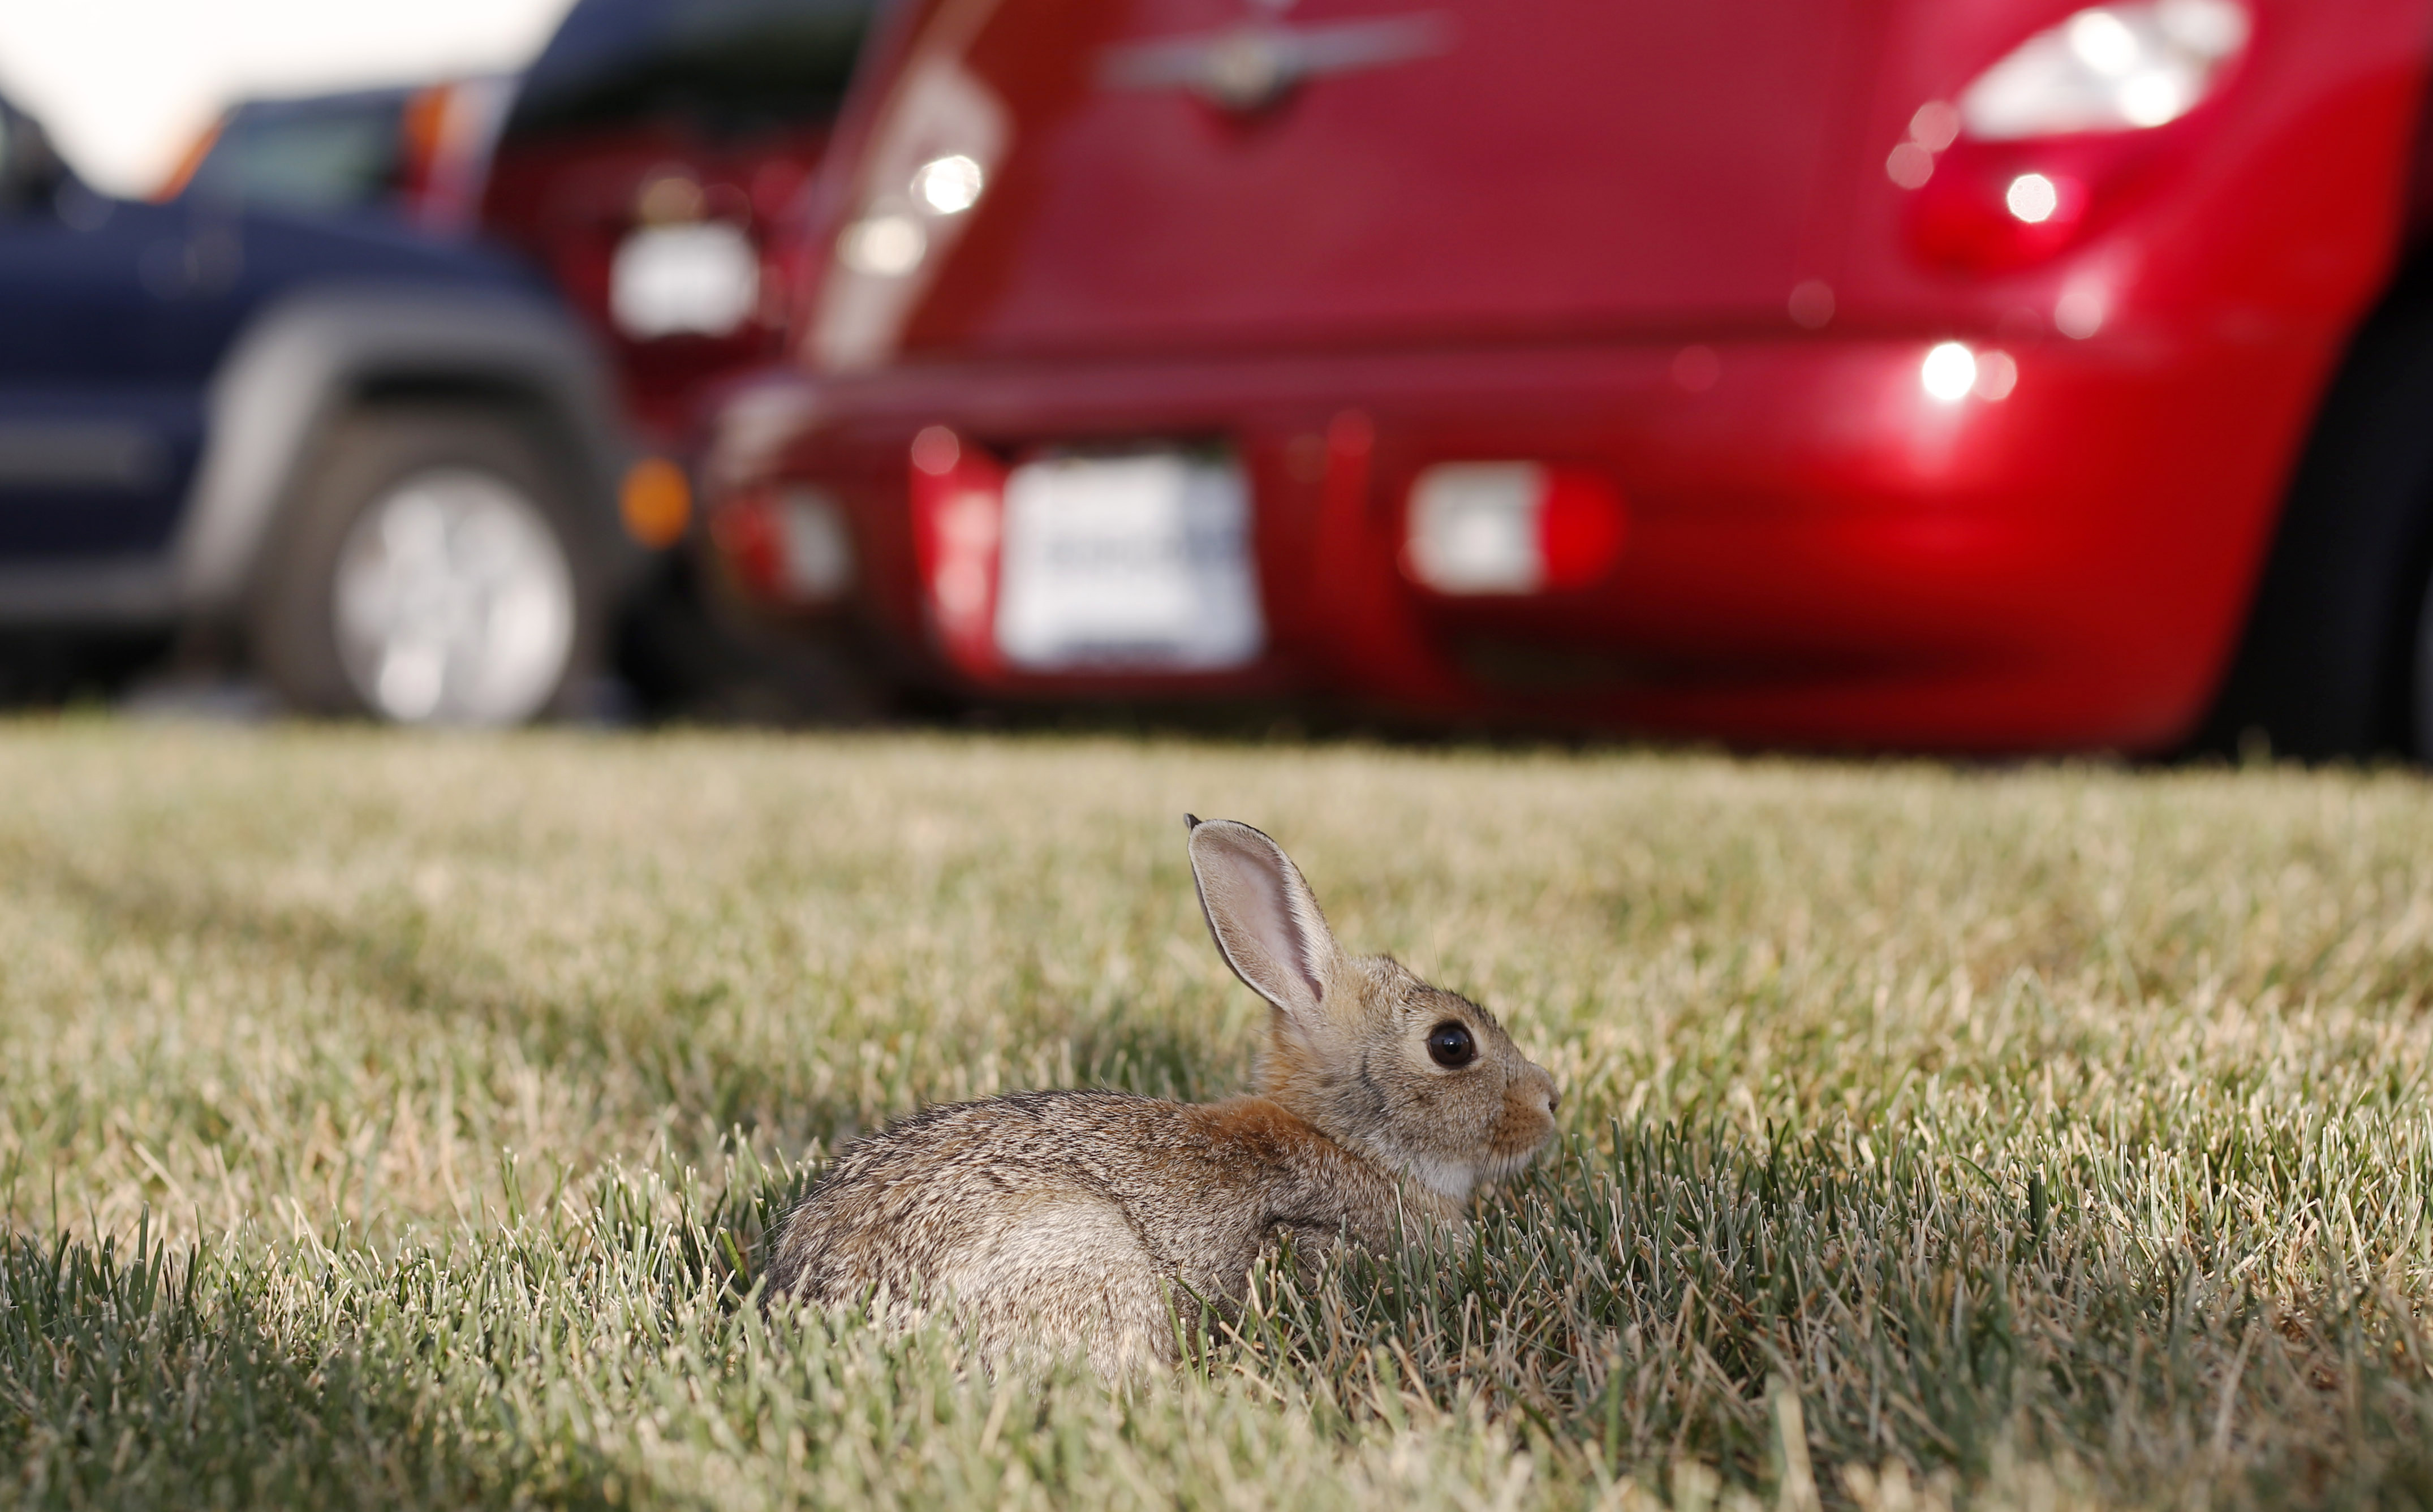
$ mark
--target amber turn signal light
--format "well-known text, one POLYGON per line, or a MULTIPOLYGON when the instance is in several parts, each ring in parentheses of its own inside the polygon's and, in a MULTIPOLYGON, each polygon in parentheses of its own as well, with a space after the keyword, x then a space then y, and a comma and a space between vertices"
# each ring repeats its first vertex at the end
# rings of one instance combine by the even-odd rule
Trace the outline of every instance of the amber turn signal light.
POLYGON ((665 458, 652 456, 639 459, 627 470, 621 490, 620 501, 621 520, 630 537, 652 550, 666 549, 682 537, 690 518, 692 503, 690 485, 682 468, 665 458))

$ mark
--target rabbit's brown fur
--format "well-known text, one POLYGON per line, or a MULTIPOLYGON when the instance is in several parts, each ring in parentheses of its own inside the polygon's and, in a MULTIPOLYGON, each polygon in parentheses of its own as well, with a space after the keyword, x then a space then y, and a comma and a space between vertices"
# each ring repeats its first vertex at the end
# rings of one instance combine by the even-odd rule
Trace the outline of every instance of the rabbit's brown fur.
POLYGON ((928 1110, 847 1148, 784 1222, 771 1254, 769 1296, 837 1303, 876 1290, 887 1305, 945 1303, 971 1332, 991 1365, 1078 1350, 1114 1376, 1174 1359, 1173 1286, 1223 1301, 1239 1299, 1251 1262, 1285 1231, 1321 1245, 1344 1234, 1370 1248, 1391 1245, 1404 1219, 1455 1220, 1474 1184, 1521 1169, 1552 1136, 1555 1090, 1547 1072, 1523 1058, 1485 1009, 1424 982, 1387 957, 1352 958, 1336 944, 1298 871, 1270 839, 1245 824, 1192 823, 1192 864, 1211 930, 1230 965, 1275 1009, 1255 1095, 1198 1106, 1103 1091, 1036 1092, 928 1110), (1439 1064, 1427 1045, 1455 1025, 1469 1033, 1476 1058, 1461 1065, 1439 1064))

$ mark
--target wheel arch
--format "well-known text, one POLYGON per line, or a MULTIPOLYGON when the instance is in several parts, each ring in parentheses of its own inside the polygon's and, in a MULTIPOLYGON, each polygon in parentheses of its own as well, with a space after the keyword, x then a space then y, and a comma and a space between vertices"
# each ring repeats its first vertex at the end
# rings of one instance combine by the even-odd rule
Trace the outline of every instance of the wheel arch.
POLYGON ((2408 688, 2419 590, 2433 569, 2433 246, 2416 245, 2351 335, 2322 392, 2289 481, 2230 665, 2192 747, 2227 753, 2260 732, 2277 753, 2310 759, 2367 756, 2409 748, 2408 688), (2382 571, 2361 571, 2359 564, 2381 564, 2382 571))
POLYGON ((178 596, 190 616, 223 619, 239 611, 280 518, 317 447, 338 418, 367 402, 448 400, 520 410, 568 467, 580 515, 595 523, 590 544, 612 581, 622 583, 639 567, 641 554, 618 527, 615 498, 625 450, 604 365, 588 340, 563 314, 539 297, 511 290, 382 282, 319 286, 291 295, 253 321, 213 378, 206 399, 210 440, 173 555, 178 596))

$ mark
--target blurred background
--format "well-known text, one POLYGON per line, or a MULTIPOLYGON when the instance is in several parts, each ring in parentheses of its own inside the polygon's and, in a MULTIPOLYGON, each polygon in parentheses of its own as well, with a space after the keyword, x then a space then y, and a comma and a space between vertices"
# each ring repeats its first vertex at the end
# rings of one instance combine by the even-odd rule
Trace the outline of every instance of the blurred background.
POLYGON ((2433 314, 2421 256, 2433 180, 2422 148, 2433 0, 2122 0, 2122 4, 1598 0, 540 0, 358 7, 99 1, 0 11, 0 696, 392 721, 1142 719, 1689 739, 1808 749, 2433 756, 2433 314))
POLYGON ((168 182, 198 136, 234 101, 318 95, 479 75, 510 75, 527 63, 565 15, 568 0, 435 0, 417 5, 330 7, 287 0, 237 0, 205 8, 162 0, 102 0, 77 7, 0 5, 0 49, 5 49, 5 81, 12 103, 42 120, 78 172, 98 191, 128 197, 147 197, 168 182))

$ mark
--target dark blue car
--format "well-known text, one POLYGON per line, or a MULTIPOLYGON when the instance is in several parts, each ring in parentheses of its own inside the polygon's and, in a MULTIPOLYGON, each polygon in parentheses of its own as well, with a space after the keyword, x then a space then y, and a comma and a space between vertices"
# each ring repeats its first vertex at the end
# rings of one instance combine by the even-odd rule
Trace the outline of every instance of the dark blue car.
POLYGON ((26 684, 30 648, 174 644, 250 664, 298 709, 415 722, 513 722, 564 708, 600 661, 608 619, 640 555, 621 533, 614 501, 619 442, 607 385, 591 347, 531 274, 477 248, 419 239, 382 221, 316 219, 191 194, 166 205, 109 199, 79 182, 31 119, 0 101, 0 641, 3 679, 26 684))

